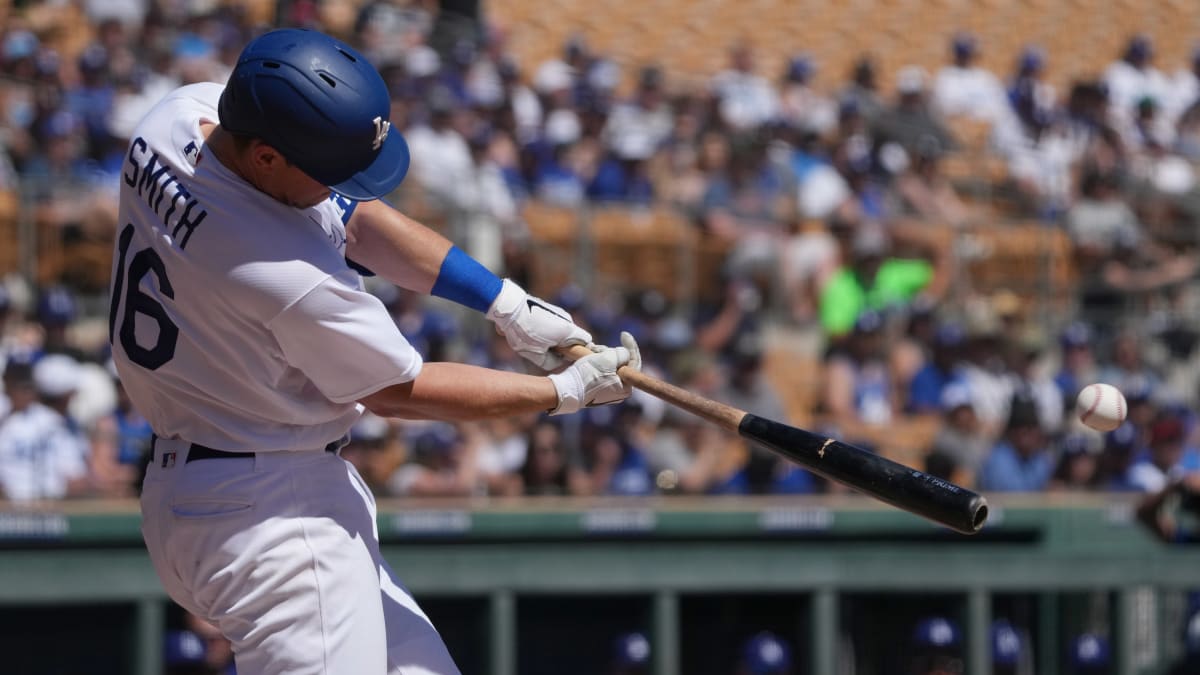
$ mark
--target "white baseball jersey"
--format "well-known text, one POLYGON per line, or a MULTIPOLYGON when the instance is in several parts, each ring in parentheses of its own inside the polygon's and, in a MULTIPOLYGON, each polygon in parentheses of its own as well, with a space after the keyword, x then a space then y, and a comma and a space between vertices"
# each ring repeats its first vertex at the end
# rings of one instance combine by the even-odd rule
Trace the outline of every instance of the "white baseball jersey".
POLYGON ((175 90, 149 112, 133 133, 120 182, 120 229, 114 257, 110 325, 113 358, 130 397, 160 437, 181 439, 230 452, 317 449, 346 433, 363 409, 355 401, 387 386, 415 379, 423 362, 399 331, 380 302, 362 289, 361 277, 345 263, 345 210, 336 196, 312 208, 298 209, 271 199, 228 169, 204 148, 201 121, 218 122, 217 105, 223 86, 198 83, 175 90))
POLYGON ((87 475, 86 457, 88 450, 86 440, 69 426, 66 419, 57 412, 41 404, 34 403, 25 409, 14 412, 0 423, 0 487, 7 498, 14 501, 59 498, 66 496, 69 481, 87 475))

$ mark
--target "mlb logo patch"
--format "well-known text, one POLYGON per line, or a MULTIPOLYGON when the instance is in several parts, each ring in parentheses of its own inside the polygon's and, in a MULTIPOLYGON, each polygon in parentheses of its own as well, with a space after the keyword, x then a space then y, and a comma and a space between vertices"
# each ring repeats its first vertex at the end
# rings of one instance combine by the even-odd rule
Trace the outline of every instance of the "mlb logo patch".
POLYGON ((162 468, 170 468, 174 466, 176 462, 176 452, 168 452, 164 453, 162 458, 161 463, 162 468))

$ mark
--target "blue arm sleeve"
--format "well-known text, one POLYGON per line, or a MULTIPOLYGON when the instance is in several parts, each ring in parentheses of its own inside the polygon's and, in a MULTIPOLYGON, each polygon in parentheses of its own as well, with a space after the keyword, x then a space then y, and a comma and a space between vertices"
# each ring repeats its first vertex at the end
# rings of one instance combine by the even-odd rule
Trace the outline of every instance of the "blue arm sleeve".
POLYGON ((432 295, 448 299, 481 312, 487 312, 502 287, 502 280, 456 246, 452 246, 443 261, 437 278, 431 291, 432 295))

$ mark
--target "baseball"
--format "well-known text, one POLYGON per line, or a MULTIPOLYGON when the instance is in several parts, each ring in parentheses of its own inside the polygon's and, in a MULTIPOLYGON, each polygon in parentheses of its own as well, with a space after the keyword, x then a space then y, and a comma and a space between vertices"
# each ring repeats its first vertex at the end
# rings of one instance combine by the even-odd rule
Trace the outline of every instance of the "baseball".
POLYGON ((1111 431, 1120 426, 1125 419, 1128 409, 1125 398, 1117 388, 1109 384, 1098 383, 1085 386, 1079 393, 1076 403, 1076 411, 1080 421, 1089 427, 1104 432, 1111 431))

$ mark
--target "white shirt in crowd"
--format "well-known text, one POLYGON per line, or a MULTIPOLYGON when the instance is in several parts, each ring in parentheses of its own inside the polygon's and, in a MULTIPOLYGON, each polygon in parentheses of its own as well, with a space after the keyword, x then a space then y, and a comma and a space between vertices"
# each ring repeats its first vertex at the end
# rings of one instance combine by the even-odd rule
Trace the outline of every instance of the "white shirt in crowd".
POLYGON ((1128 119, 1133 117, 1140 101, 1144 98, 1152 98, 1161 108, 1170 104, 1172 87, 1169 81, 1160 70, 1149 66, 1139 69, 1124 60, 1118 60, 1110 65, 1104 72, 1104 81, 1109 91, 1109 100, 1114 114, 1119 119, 1128 119))
POLYGON ((405 138, 408 143, 411 157, 412 177, 426 190, 437 197, 453 202, 460 187, 470 176, 473 164, 469 147, 462 135, 452 128, 436 130, 424 124, 405 130, 405 138))
POLYGON ((0 423, 0 487, 7 498, 13 501, 25 501, 37 499, 58 499, 66 496, 70 481, 84 477, 87 472, 88 445, 83 435, 72 429, 64 417, 50 408, 34 402, 27 408, 12 413, 0 423))
POLYGON ((777 94, 765 78, 737 70, 726 70, 717 74, 713 80, 713 89, 720 99, 719 112, 726 123, 736 130, 743 130, 763 124, 775 116, 778 109, 777 94))
POLYGON ((945 116, 964 115, 987 120, 994 119, 998 112, 1008 106, 1005 90, 998 78, 988 70, 977 67, 962 67, 955 65, 946 65, 939 70, 934 79, 932 95, 935 109, 945 116))
POLYGON ((623 103, 613 108, 606 122, 602 135, 607 145, 619 158, 636 160, 649 159, 671 133, 673 121, 669 110, 664 106, 648 109, 635 103, 623 103))

